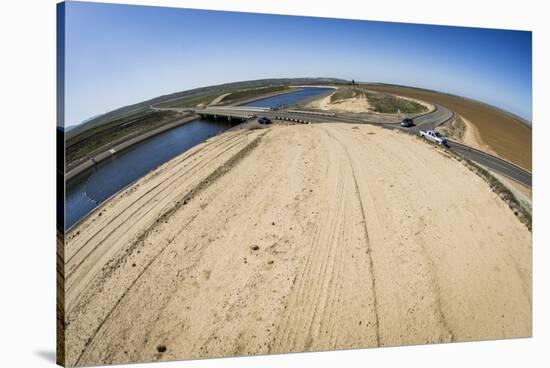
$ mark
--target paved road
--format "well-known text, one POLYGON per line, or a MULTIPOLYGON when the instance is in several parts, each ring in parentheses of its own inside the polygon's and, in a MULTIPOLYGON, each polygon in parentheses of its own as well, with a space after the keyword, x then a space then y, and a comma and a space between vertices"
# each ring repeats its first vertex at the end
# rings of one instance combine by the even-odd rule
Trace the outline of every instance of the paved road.
POLYGON ((532 187, 532 174, 529 172, 507 161, 465 145, 452 141, 448 141, 449 145, 452 150, 460 154, 466 158, 491 170, 520 183, 531 189, 532 187))
MULTIPOLYGON (((290 120, 308 121, 312 123, 325 122, 344 122, 366 124, 375 124, 386 128, 399 129, 411 134, 419 134, 419 130, 427 130, 432 129, 448 121, 454 117, 454 112, 441 105, 435 105, 436 109, 432 112, 418 116, 414 119, 416 126, 409 128, 405 128, 401 127, 398 121, 381 123, 373 120, 372 116, 366 117, 359 114, 344 113, 326 114, 313 114, 306 111, 301 112, 294 110, 292 112, 283 110, 275 111, 259 111, 254 114, 268 117, 272 119, 279 118, 290 120)), ((502 175, 520 183, 531 189, 532 186, 532 174, 529 172, 513 164, 497 157, 457 142, 449 141, 449 148, 474 162, 502 175)), ((215 111, 219 116, 225 115, 250 114, 255 112, 237 107, 227 107, 223 108, 216 108, 215 111)), ((195 109, 195 113, 212 113, 213 109, 195 109)))
POLYGON ((414 119, 416 126, 409 128, 401 128, 402 130, 406 130, 413 133, 419 134, 419 130, 428 130, 433 129, 438 126, 448 121, 454 117, 454 112, 440 105, 436 105, 436 110, 430 113, 421 116, 414 119))

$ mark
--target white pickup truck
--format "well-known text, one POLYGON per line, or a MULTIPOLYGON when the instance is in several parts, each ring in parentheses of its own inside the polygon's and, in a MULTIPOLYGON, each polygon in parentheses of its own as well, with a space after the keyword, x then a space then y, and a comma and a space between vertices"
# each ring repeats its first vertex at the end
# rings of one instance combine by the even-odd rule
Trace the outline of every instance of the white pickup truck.
POLYGON ((447 146, 447 140, 442 136, 438 133, 433 130, 422 131, 422 130, 419 132, 420 136, 437 143, 441 145, 443 145, 447 146))

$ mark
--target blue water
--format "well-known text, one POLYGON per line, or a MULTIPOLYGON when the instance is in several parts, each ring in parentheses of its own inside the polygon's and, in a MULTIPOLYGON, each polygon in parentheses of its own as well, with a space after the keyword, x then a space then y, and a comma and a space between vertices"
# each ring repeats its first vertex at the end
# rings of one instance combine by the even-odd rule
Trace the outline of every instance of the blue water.
POLYGON ((117 154, 103 162, 87 176, 67 186, 65 201, 65 228, 69 228, 92 210, 99 204, 128 185, 140 178, 165 162, 177 156, 192 147, 219 133, 231 127, 228 123, 202 120, 196 120, 162 133, 117 154))
POLYGON ((285 107, 290 106, 299 102, 319 95, 334 90, 331 88, 304 87, 297 91, 275 96, 262 99, 254 101, 250 103, 241 106, 254 107, 261 107, 274 108, 285 107))
MULTIPOLYGON (((162 164, 209 138, 226 130, 231 127, 228 123, 203 120, 196 120, 162 133, 117 154, 103 162, 86 176, 67 184, 65 196, 65 228, 68 229, 104 201, 130 184, 162 164)), ((286 94, 271 97, 255 101, 243 106, 266 107, 272 108, 284 105, 290 105, 332 90, 328 88, 313 88, 307 87, 300 90, 286 94)))

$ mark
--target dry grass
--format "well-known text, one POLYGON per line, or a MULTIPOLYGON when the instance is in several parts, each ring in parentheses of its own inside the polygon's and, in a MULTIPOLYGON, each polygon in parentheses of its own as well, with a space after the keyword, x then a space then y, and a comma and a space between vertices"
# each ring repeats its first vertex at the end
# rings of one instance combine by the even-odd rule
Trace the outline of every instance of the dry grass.
POLYGON ((331 103, 338 103, 347 100, 357 98, 362 98, 366 99, 371 107, 372 111, 380 113, 397 113, 399 110, 401 113, 410 114, 419 113, 427 111, 426 107, 414 101, 409 100, 390 94, 370 91, 359 87, 342 87, 332 94, 330 100, 331 103))
POLYGON ((464 137, 466 126, 463 120, 457 115, 455 118, 436 128, 436 131, 444 135, 445 136, 457 141, 462 142, 464 137))

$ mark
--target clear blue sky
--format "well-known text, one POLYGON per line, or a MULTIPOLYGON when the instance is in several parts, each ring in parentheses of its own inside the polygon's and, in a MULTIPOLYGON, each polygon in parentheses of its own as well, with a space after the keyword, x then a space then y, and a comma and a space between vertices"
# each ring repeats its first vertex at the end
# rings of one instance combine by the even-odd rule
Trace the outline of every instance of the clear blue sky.
POLYGON ((510 111, 530 121, 532 117, 532 45, 530 32, 419 25, 379 22, 192 10, 185 9, 75 2, 68 2, 66 10, 66 77, 65 124, 69 126, 95 115, 160 95, 218 83, 266 78, 291 77, 333 77, 363 81, 402 84, 438 90, 477 99, 510 111))

